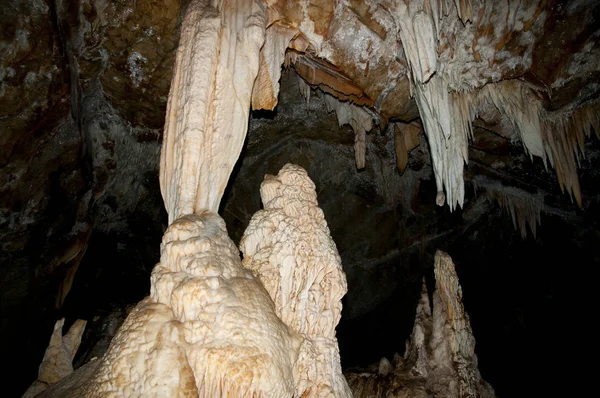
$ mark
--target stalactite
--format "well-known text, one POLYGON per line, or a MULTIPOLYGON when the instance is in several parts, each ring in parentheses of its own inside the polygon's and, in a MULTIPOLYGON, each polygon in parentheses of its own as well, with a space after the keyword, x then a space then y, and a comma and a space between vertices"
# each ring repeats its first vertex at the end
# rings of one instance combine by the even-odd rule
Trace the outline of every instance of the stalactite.
POLYGON ((298 80, 297 78, 298 86, 299 90, 302 97, 305 101, 307 111, 308 111, 310 106, 311 88, 303 79, 299 78, 298 80))
POLYGON ((267 175, 261 186, 261 198, 265 208, 253 216, 239 245, 244 256, 243 265, 257 275, 275 303, 277 315, 296 332, 305 337, 294 369, 298 377, 296 384, 296 396, 317 397, 333 396, 340 397, 350 396, 350 392, 341 371, 339 352, 335 332, 335 328, 341 316, 341 299, 347 291, 346 280, 335 244, 331 238, 323 213, 318 206, 315 186, 303 168, 287 163, 276 176, 267 175))
POLYGON ((215 3, 204 0, 195 0, 190 4, 182 25, 167 109, 161 158, 160 176, 161 190, 171 222, 184 215, 205 209, 216 211, 231 172, 241 150, 246 133, 253 85, 259 69, 259 52, 264 42, 265 28, 265 5, 258 0, 238 2, 226 0, 215 3))
POLYGON ((481 101, 488 100, 495 105, 500 112, 507 116, 512 123, 515 131, 518 135, 526 151, 532 156, 539 156, 546 162, 546 155, 542 130, 542 124, 540 120, 540 113, 542 106, 540 101, 532 99, 527 88, 518 81, 514 80, 509 80, 494 84, 488 84, 481 89, 479 95, 481 101))
POLYGON ((273 110, 278 103, 279 83, 281 72, 281 65, 284 63, 285 53, 291 40, 297 33, 295 28, 275 22, 271 24, 267 23, 268 27, 265 36, 265 42, 260 51, 260 61, 258 75, 252 91, 252 109, 262 109, 273 110))
MULTIPOLYGON (((355 133, 354 147, 355 151, 355 161, 357 169, 362 169, 365 167, 366 145, 366 133, 370 131, 373 127, 373 115, 364 107, 356 105, 347 101, 341 101, 329 94, 323 92, 323 96, 328 112, 334 111, 337 117, 339 126, 350 125, 355 133)), ((308 110, 311 92, 311 86, 305 82, 301 77, 298 82, 300 92, 306 103, 307 110, 308 110)))
POLYGON ((498 202, 499 206, 504 208, 511 217, 515 228, 519 230, 523 239, 525 239, 527 234, 526 226, 528 225, 534 237, 536 237, 537 226, 542 222, 540 216, 543 203, 535 199, 530 195, 526 196, 513 188, 505 188, 500 190, 487 190, 488 197, 498 202))
POLYGON ((495 84, 488 84, 480 91, 478 101, 489 101, 495 105, 501 113, 505 115, 512 121, 514 129, 530 156, 536 156, 541 158, 545 164, 549 163, 555 169, 558 181, 562 191, 567 191, 580 207, 582 206, 577 167, 583 152, 585 138, 590 136, 593 128, 597 132, 600 125, 600 118, 598 114, 598 107, 594 106, 572 110, 568 113, 562 112, 553 113, 544 110, 541 100, 535 97, 525 85, 518 81, 506 81, 495 84))
POLYGON ((416 101, 430 147, 435 178, 438 191, 436 202, 440 206, 447 202, 452 210, 458 205, 462 206, 464 198, 463 164, 468 161, 468 139, 472 134, 470 127, 474 112, 470 107, 470 93, 457 93, 449 94, 449 88, 443 74, 438 73, 437 47, 439 31, 438 21, 444 12, 440 8, 441 4, 427 2, 406 2, 401 1, 396 3, 394 10, 396 20, 400 26, 399 34, 403 44, 404 52, 410 67, 412 93, 416 101))
POLYGON ((492 27, 505 16, 507 29, 527 31, 542 11, 538 5, 521 2, 495 5, 489 10, 484 3, 476 4, 469 0, 439 0, 435 1, 402 1, 385 3, 399 26, 399 34, 408 63, 411 83, 411 95, 415 98, 430 147, 435 178, 438 191, 436 201, 440 206, 447 202, 451 210, 464 202, 463 166, 468 160, 468 141, 473 135, 471 124, 482 101, 486 100, 494 104, 510 119, 526 150, 532 156, 537 156, 554 164, 561 185, 575 196, 576 201, 580 203, 579 186, 575 171, 577 161, 572 156, 576 144, 581 145, 580 135, 562 132, 570 129, 559 127, 547 128, 548 124, 540 115, 543 111, 540 99, 532 99, 527 88, 519 81, 515 80, 493 83, 497 74, 494 70, 492 55, 504 48, 511 35, 501 35, 497 38, 490 39, 481 28, 481 24, 492 27), (488 54, 488 61, 482 60, 482 54, 488 54))
POLYGON ((460 18, 463 23, 473 20, 473 11, 472 7, 471 0, 454 0, 455 5, 458 13, 458 17, 460 18))
POLYGON ((452 210, 458 205, 462 206, 464 198, 463 164, 468 161, 468 140, 471 133, 471 123, 474 113, 470 105, 470 93, 455 93, 449 94, 445 84, 440 76, 434 75, 427 84, 414 83, 415 97, 430 147, 438 194, 435 202, 441 206, 446 202, 452 210))
MULTIPOLYGON (((252 273, 242 267, 238 249, 228 237, 224 221, 216 214, 220 199, 245 137, 253 85, 259 69, 259 51, 264 42, 266 6, 260 1, 237 2, 233 1, 213 2, 197 0, 189 5, 184 19, 169 99, 161 159, 160 182, 170 224, 163 237, 160 263, 154 267, 151 278, 150 296, 139 303, 118 331, 102 359, 89 364, 95 371, 80 373, 78 382, 69 381, 69 396, 97 397, 102 396, 124 397, 130 396, 199 397, 232 396, 261 397, 291 397, 299 378, 292 365, 302 361, 302 355, 319 346, 321 355, 335 355, 337 348, 308 343, 279 319, 268 293, 252 273)), ((258 89, 254 98, 261 104, 269 102, 274 86, 269 83, 266 91, 258 89)), ((277 52, 281 46, 271 42, 263 54, 263 65, 268 64, 269 51, 277 52)), ((274 76, 267 66, 258 84, 267 83, 274 76)))
POLYGON ((515 229, 520 231, 522 238, 525 239, 527 235, 527 225, 534 237, 536 237, 537 227, 541 222, 541 212, 544 206, 544 197, 541 193, 535 194, 529 193, 514 187, 504 186, 495 182, 489 182, 482 178, 476 178, 471 181, 476 191, 481 189, 485 190, 485 194, 490 202, 495 202, 510 215, 515 229))
POLYGON ((566 191, 574 198, 578 206, 582 207, 582 202, 577 169, 581 158, 584 154, 584 141, 591 136, 592 129, 596 131, 596 136, 600 139, 600 106, 589 106, 571 111, 569 115, 561 115, 557 117, 547 113, 543 113, 543 123, 545 134, 545 140, 546 151, 555 169, 561 190, 566 191))
POLYGON ((422 130, 421 126, 417 123, 414 122, 409 124, 399 122, 393 124, 395 146, 396 162, 398 168, 401 173, 404 172, 408 163, 408 153, 413 149, 420 145, 419 135, 421 134, 422 130))
POLYGON ((347 124, 351 126, 355 134, 355 145, 354 143, 356 165, 359 170, 365 167, 366 137, 366 133, 372 129, 373 125, 373 116, 364 108, 347 102, 343 102, 328 94, 324 94, 324 99, 328 112, 335 111, 338 121, 340 127, 347 124))
POLYGON ((398 1, 395 10, 397 14, 396 19, 400 26, 399 32, 405 54, 410 66, 412 77, 415 83, 425 84, 437 70, 437 55, 435 51, 437 44, 437 29, 434 23, 434 18, 428 1, 416 1, 412 2, 398 1))

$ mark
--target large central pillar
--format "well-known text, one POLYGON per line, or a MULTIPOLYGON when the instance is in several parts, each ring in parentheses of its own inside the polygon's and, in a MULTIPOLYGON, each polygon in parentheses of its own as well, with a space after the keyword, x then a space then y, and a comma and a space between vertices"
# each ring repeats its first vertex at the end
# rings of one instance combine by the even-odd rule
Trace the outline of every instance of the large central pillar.
POLYGON ((239 156, 246 135, 252 90, 259 68, 259 54, 265 38, 265 6, 261 0, 191 0, 181 30, 181 35, 167 108, 160 168, 160 185, 170 223, 182 216, 205 210, 216 212, 232 170, 239 156))

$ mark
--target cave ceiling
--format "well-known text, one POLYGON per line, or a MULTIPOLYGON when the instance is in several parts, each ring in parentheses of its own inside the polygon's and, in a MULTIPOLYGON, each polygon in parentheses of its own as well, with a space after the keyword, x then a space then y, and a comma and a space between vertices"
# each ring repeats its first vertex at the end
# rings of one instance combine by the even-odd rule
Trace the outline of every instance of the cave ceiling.
MULTIPOLYGON (((362 315, 390 295, 396 284, 381 284, 390 277, 386 259, 398 246, 418 252, 423 238, 413 238, 442 215, 449 223, 458 212, 467 225, 495 206, 504 208, 523 237, 539 230, 540 214, 546 213, 579 225, 598 202, 598 120, 600 81, 600 3, 592 0, 555 1, 387 1, 267 0, 266 42, 261 52, 258 91, 253 92, 249 132, 234 178, 248 179, 277 171, 287 160, 301 164, 315 180, 326 215, 340 211, 338 204, 323 199, 351 192, 337 221, 329 222, 344 263, 358 264, 365 251, 373 260, 356 267, 369 270, 368 277, 348 269, 350 318, 362 315), (363 214, 374 230, 394 231, 398 213, 421 220, 376 245, 356 227, 355 214, 363 214), (371 290, 359 286, 383 285, 381 296, 369 298, 371 290), (339 157, 340 169, 330 169, 322 160, 339 157)), ((85 1, 6 0, 0 6, 0 280, 2 284, 2 336, 19 336, 25 329, 14 322, 25 307, 46 311, 62 307, 93 236, 117 234, 137 261, 135 271, 145 276, 158 254, 160 234, 167 224, 157 179, 163 127, 185 0, 85 1)), ((235 243, 254 212, 260 205, 256 187, 240 185, 226 191, 222 211, 235 243)), ((46 342, 44 335, 28 348, 27 364, 35 363, 46 342)), ((27 321, 26 332, 54 323, 49 317, 27 321)), ((446 237, 440 227, 428 228, 429 237, 436 242, 446 237)))

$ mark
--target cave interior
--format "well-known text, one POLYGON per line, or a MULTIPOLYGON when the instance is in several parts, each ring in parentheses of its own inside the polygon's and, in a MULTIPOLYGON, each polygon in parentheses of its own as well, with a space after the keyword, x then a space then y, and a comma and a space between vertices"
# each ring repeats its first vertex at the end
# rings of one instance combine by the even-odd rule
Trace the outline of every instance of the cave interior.
MULTIPOLYGON (((481 374, 499 396, 553 396, 560 392, 588 391, 593 380, 585 376, 594 303, 594 271, 600 263, 599 93, 600 89, 600 3, 594 1, 472 2, 469 17, 452 1, 446 14, 435 18, 434 65, 424 65, 426 38, 412 49, 408 42, 424 33, 392 18, 412 9, 390 12, 390 3, 422 4, 430 1, 305 1, 301 2, 269 1, 267 6, 278 13, 277 22, 267 27, 285 39, 283 57, 277 60, 278 91, 271 109, 251 110, 246 138, 218 209, 236 246, 254 214, 262 208, 259 188, 265 174, 276 174, 286 162, 302 166, 316 185, 317 198, 339 252, 348 284, 337 334, 343 371, 361 371, 403 352, 412 330, 423 279, 431 292, 434 285, 434 255, 438 249, 452 255, 463 292, 463 302, 472 326, 481 374), (452 124, 453 135, 446 135, 443 112, 454 112, 451 123, 467 125, 464 135, 452 124)), ((9 0, 0 4, 0 224, 1 354, 8 359, 3 396, 19 396, 34 381, 56 319, 65 318, 65 327, 82 318, 88 322, 74 364, 76 368, 102 355, 132 308, 150 292, 150 273, 160 258, 160 241, 169 223, 159 184, 159 164, 166 110, 183 14, 188 0, 86 1, 9 0)))

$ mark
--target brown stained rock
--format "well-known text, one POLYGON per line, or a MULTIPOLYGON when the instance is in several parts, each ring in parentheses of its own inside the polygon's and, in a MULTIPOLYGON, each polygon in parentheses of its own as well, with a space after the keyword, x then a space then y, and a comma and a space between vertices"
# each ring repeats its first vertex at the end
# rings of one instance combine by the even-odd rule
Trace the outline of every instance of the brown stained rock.
POLYGON ((387 35, 386 29, 374 18, 373 13, 367 3, 363 1, 359 0, 350 0, 350 4, 349 9, 354 13, 355 13, 359 20, 363 24, 379 36, 383 40, 385 40, 387 35))
POLYGON ((106 95, 130 124, 160 129, 164 123, 164 117, 179 34, 178 26, 180 11, 180 0, 151 0, 135 2, 112 2, 107 5, 100 1, 94 1, 90 6, 88 15, 84 15, 84 21, 90 28, 85 35, 86 47, 82 56, 84 66, 81 78, 84 80, 92 77, 99 67, 99 59, 105 59, 104 69, 100 75, 100 81, 106 95))
POLYGON ((289 22, 291 26, 297 27, 300 25, 304 17, 303 8, 302 9, 303 2, 291 0, 267 0, 268 10, 268 24, 283 19, 289 22))
POLYGON ((36 148, 29 140, 43 138, 43 134, 57 125, 58 121, 68 115, 68 108, 62 105, 70 102, 68 84, 64 77, 65 69, 60 40, 52 25, 48 6, 42 1, 13 3, 4 1, 0 6, 0 77, 0 130, 0 165, 4 166, 17 157, 24 160, 34 155, 36 148))
POLYGON ((600 4, 593 2, 578 1, 568 5, 558 1, 550 1, 548 7, 549 12, 544 27, 543 34, 538 37, 535 44, 531 69, 532 73, 546 86, 554 86, 559 78, 567 78, 569 74, 567 66, 572 62, 575 55, 583 50, 586 43, 590 42, 597 48, 593 35, 597 30, 597 21, 600 16, 600 4))
POLYGON ((410 124, 399 123, 394 126, 394 143, 396 158, 396 163, 399 170, 403 174, 408 163, 408 152, 420 145, 419 135, 421 134, 423 130, 420 123, 414 122, 410 124))
POLYGON ((334 5, 335 3, 329 0, 309 0, 307 7, 307 16, 314 24, 314 33, 326 38, 329 30, 330 24, 334 16, 334 5))
POLYGON ((376 20, 382 18, 380 9, 379 14, 373 15, 372 9, 363 4, 354 4, 353 8, 345 9, 337 14, 331 25, 326 42, 328 54, 327 59, 338 67, 341 73, 345 75, 369 97, 373 99, 376 108, 385 118, 394 117, 405 119, 415 118, 416 112, 410 112, 410 107, 414 108, 414 102, 410 97, 410 92, 408 88, 407 70, 401 45, 397 37, 397 33, 391 29, 386 20, 376 20))
POLYGON ((363 93, 361 88, 354 84, 354 82, 346 77, 334 66, 323 61, 314 58, 306 54, 307 55, 299 55, 295 58, 294 69, 309 85, 315 86, 328 93, 329 93, 342 100, 347 100, 359 105, 373 106, 373 100, 363 93))

